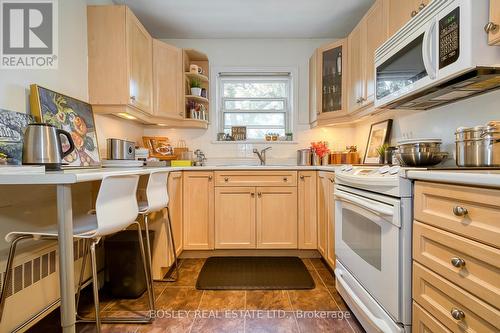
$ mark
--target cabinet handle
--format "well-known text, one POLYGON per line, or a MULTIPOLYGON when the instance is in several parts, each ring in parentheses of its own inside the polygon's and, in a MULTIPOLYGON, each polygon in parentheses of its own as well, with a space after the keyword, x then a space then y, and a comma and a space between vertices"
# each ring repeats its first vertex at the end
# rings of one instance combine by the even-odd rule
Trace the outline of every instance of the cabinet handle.
POLYGON ((213 177, 210 175, 209 177, 208 175, 208 180, 211 181, 213 177))
POLYGON ((258 197, 261 197, 263 195, 261 194, 263 193, 259 192, 257 193, 258 197))
POLYGON ((464 259, 457 257, 451 259, 451 263, 454 267, 459 268, 460 268, 464 267, 466 263, 464 259))
POLYGON ((301 180, 304 180, 305 178, 304 174, 303 176, 302 174, 300 177, 301 180))
POLYGON ((329 180, 333 183, 334 182, 334 178, 330 177, 329 180))
POLYGON ((133 102, 134 101, 136 100, 136 96, 130 96, 130 98, 133 102))
POLYGON ((460 206, 455 206, 453 209, 453 213, 455 216, 462 217, 468 214, 468 210, 464 207, 460 206))
POLYGON ((255 193, 252 192, 251 195, 251 197, 255 197, 255 193))
POLYGON ((451 315, 454 319, 459 320, 463 320, 465 317, 465 313, 461 310, 456 308, 452 308, 451 311, 451 315))
POLYGON ((229 180, 228 176, 227 178, 226 176, 224 179, 225 182, 228 182, 229 180))
POLYGON ((499 27, 499 25, 493 22, 488 22, 484 27, 484 31, 487 33, 489 33, 498 29, 499 27))
POLYGON ((419 13, 415 10, 412 11, 410 16, 413 17, 414 17, 419 13))
POLYGON ((418 9, 420 11, 426 7, 426 4, 422 2, 419 6, 418 9))
POLYGON ((283 179, 284 182, 287 182, 288 180, 287 176, 286 178, 285 176, 283 179))

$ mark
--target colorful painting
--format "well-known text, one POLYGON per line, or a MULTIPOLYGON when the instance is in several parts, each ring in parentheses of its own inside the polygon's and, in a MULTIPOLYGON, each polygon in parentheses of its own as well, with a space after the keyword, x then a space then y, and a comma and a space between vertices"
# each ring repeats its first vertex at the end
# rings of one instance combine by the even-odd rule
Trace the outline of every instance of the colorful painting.
MULTIPOLYGON (((64 95, 36 85, 31 85, 31 92, 30 101, 32 113, 40 122, 51 124, 70 133, 75 145, 75 150, 63 160, 68 164, 63 167, 100 167, 100 160, 95 123, 91 105, 85 102, 64 95)), ((63 149, 68 149, 69 143, 63 141, 63 149)))
POLYGON ((23 141, 24 131, 28 124, 34 122, 32 115, 1 109, 0 110, 0 165, 21 165, 22 161, 23 141))

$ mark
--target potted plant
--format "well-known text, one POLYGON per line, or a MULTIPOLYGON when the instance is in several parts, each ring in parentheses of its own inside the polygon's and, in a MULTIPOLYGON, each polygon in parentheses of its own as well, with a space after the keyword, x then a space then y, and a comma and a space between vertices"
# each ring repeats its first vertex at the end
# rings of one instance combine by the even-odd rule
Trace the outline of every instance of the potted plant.
POLYGON ((201 96, 202 89, 201 86, 201 82, 199 79, 193 78, 192 80, 191 78, 190 84, 191 94, 197 96, 201 96))
POLYGON ((377 153, 379 156, 379 164, 385 164, 385 153, 387 149, 389 146, 388 144, 384 144, 376 148, 377 153))

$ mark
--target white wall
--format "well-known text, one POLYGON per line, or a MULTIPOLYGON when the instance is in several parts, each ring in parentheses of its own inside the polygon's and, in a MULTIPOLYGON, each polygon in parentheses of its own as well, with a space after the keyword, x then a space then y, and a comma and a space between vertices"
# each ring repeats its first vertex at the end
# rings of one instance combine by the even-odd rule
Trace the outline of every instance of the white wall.
MULTIPOLYGON (((339 149, 352 142, 349 128, 327 128, 310 130, 308 123, 308 61, 315 48, 333 40, 324 39, 242 39, 238 40, 230 39, 169 39, 164 42, 183 48, 195 48, 207 54, 210 61, 211 70, 222 67, 245 67, 249 68, 278 67, 289 67, 297 69, 298 101, 294 116, 294 138, 295 144, 276 144, 268 155, 268 160, 277 159, 283 162, 291 162, 295 161, 297 149, 309 146, 311 141, 325 140, 329 142, 332 148, 339 149)), ((215 124, 211 123, 208 130, 193 129, 189 130, 171 129, 145 129, 146 135, 160 135, 169 137, 174 146, 179 139, 184 139, 191 150, 199 148, 205 152, 210 164, 210 159, 245 158, 256 159, 252 153, 253 147, 260 148, 267 145, 214 143, 217 131, 215 124)), ((215 104, 212 97, 210 109, 212 119, 214 119, 215 104)), ((213 93, 215 83, 211 81, 213 93)))
MULTIPOLYGON (((374 118, 356 125, 354 132, 356 143, 363 155, 365 149, 371 124, 385 119, 392 118, 393 120, 391 140, 391 145, 396 145, 397 141, 403 137, 410 138, 438 138, 443 140, 442 150, 446 151, 450 154, 450 158, 454 158, 455 154, 454 135, 456 128, 463 126, 470 126, 483 125, 492 120, 500 120, 500 90, 495 91, 434 109, 415 113, 413 112, 399 111, 391 112, 391 117, 383 116, 374 118)), ((449 164, 454 164, 454 161, 448 161, 449 164)))

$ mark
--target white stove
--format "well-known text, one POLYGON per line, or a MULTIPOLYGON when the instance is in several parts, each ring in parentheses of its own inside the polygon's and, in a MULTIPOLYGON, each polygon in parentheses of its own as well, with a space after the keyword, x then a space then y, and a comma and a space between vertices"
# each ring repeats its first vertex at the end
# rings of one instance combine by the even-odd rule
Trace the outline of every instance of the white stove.
POLYGON ((411 323, 411 237, 412 215, 412 182, 405 177, 405 169, 398 166, 390 166, 377 167, 344 165, 336 170, 335 181, 335 248, 337 259, 335 272, 337 289, 367 332, 409 332, 411 323))

